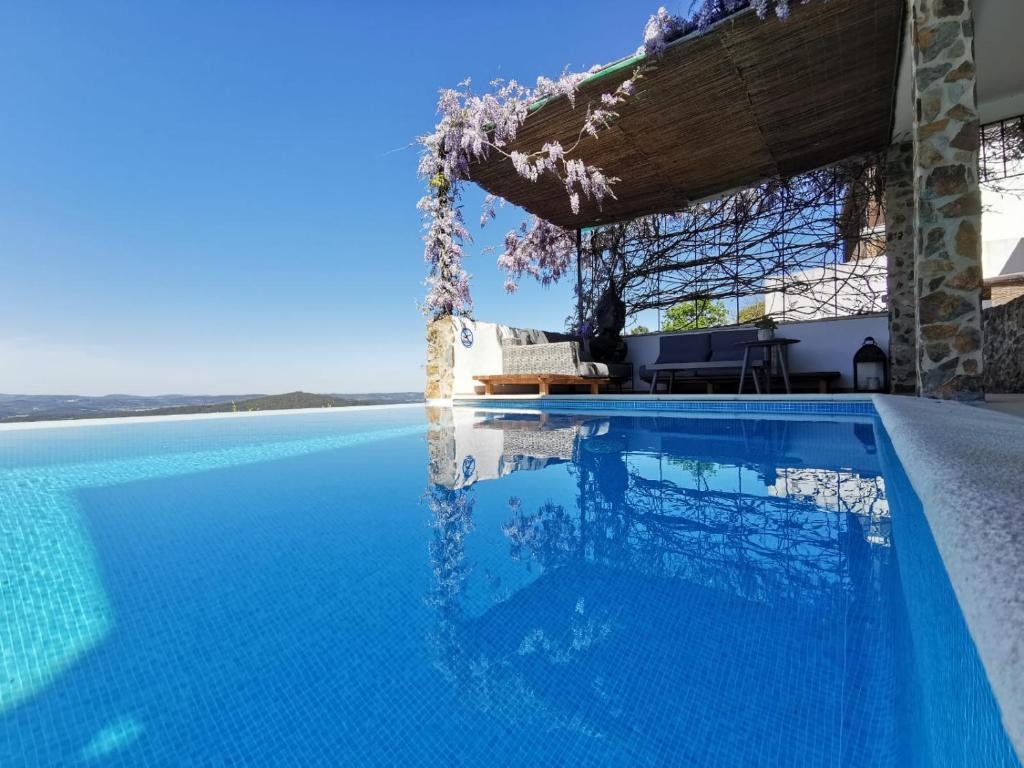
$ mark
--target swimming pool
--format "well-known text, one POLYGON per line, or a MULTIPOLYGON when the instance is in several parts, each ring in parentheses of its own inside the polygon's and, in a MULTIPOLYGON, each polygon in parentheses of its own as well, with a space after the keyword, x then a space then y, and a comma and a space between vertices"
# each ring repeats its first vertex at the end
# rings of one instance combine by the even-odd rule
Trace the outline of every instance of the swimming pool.
POLYGON ((876 418, 868 411, 797 413, 531 411, 408 407, 0 432, 0 765, 327 765, 1018 766, 991 691, 918 502, 876 418))

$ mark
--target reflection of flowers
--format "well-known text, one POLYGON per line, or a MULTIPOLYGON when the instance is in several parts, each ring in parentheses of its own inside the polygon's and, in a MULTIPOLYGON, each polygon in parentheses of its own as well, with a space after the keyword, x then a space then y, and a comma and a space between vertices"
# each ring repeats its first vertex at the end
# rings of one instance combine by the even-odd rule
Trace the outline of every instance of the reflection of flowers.
POLYGON ((510 552, 513 559, 520 560, 523 556, 524 550, 545 567, 561 561, 574 550, 577 542, 576 523, 566 512, 563 506, 548 502, 543 504, 536 515, 525 515, 520 512, 521 500, 513 496, 509 501, 509 507, 513 517, 503 526, 504 533, 510 542, 510 552))
POLYGON ((437 624, 432 640, 436 648, 438 669, 452 682, 471 674, 472 663, 466 659, 460 643, 461 605, 459 599, 464 588, 469 571, 465 561, 465 537, 472 529, 472 515, 476 497, 472 488, 450 489, 433 483, 428 489, 425 497, 433 518, 432 522, 433 534, 429 549, 434 578, 429 603, 437 609, 437 624))
MULTIPOLYGON (((470 570, 465 562, 465 537, 472 529, 472 516, 476 498, 472 489, 451 490, 433 484, 424 496, 433 515, 434 536, 429 548, 435 579, 429 602, 437 609, 437 623, 430 638, 435 648, 436 667, 468 703, 511 725, 549 730, 563 728, 595 737, 599 735, 577 717, 566 715, 537 695, 529 681, 529 665, 523 665, 531 639, 539 644, 536 650, 545 650, 544 658, 553 663, 566 663, 609 633, 609 621, 597 621, 586 613, 583 599, 579 597, 569 621, 569 632, 564 640, 549 641, 541 629, 530 631, 517 650, 494 651, 480 644, 472 629, 472 622, 463 613, 461 599, 470 570)), ((565 512, 551 504, 542 507, 542 513, 557 518, 565 512)), ((508 503, 517 516, 521 502, 514 498, 508 503)))
POLYGON ((557 638, 552 638, 541 628, 534 629, 523 638, 517 650, 518 655, 526 656, 542 652, 551 663, 564 664, 571 662, 582 652, 588 650, 601 639, 609 635, 611 631, 611 623, 608 619, 598 620, 585 615, 585 600, 579 597, 570 620, 570 634, 566 645, 557 638))
POLYGON ((464 537, 472 528, 472 513, 476 498, 472 489, 449 489, 434 484, 428 491, 427 498, 428 506, 434 517, 432 524, 434 534, 430 546, 430 554, 435 576, 432 602, 439 605, 452 605, 462 589, 469 570, 465 563, 464 537))

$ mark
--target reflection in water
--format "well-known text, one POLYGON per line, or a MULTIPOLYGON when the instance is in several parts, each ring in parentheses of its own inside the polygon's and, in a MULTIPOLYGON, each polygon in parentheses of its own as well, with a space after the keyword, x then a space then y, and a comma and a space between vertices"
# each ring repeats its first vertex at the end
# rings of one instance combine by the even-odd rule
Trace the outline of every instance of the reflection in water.
POLYGON ((434 639, 437 649, 440 668, 455 682, 459 677, 459 670, 467 666, 459 661, 460 649, 457 636, 463 619, 460 598, 467 575, 465 548, 465 537, 472 529, 472 512, 475 501, 472 489, 450 489, 434 484, 427 492, 427 503, 433 518, 433 533, 430 545, 430 556, 433 569, 433 589, 428 602, 437 609, 437 625, 434 639))
MULTIPOLYGON (((892 680, 876 673, 892 645, 878 624, 885 611, 883 585, 889 560, 888 506, 871 435, 859 424, 758 420, 505 414, 499 418, 457 410, 437 410, 429 435, 431 483, 428 496, 436 531, 430 553, 436 578, 432 600, 437 610, 437 663, 465 700, 491 714, 519 722, 542 716, 546 728, 560 727, 596 737, 653 738, 658 728, 651 721, 673 714, 685 721, 696 701, 720 722, 760 717, 757 729, 788 729, 793 707, 814 709, 838 749, 851 728, 842 691, 854 674, 861 689, 885 701, 892 699, 892 680), (507 556, 539 571, 534 580, 479 613, 465 610, 467 575, 466 552, 478 482, 534 470, 564 473, 575 491, 552 496, 504 495, 507 556), (737 681, 733 697, 722 693, 721 666, 732 666, 761 692, 778 685, 778 709, 766 712, 737 681), (655 672, 658 683, 690 692, 671 701, 646 695, 638 682, 655 672), (792 674, 804 675, 808 690, 794 691, 788 681, 792 674)), ((879 718, 860 720, 858 740, 886 738, 879 718)), ((715 729, 706 724, 674 746, 697 745, 715 729)))
POLYGON ((748 598, 766 599, 768 589, 782 594, 831 583, 843 570, 840 525, 850 525, 871 544, 889 544, 889 508, 872 441, 865 439, 864 425, 809 422, 617 417, 612 421, 585 417, 519 414, 493 419, 446 410, 447 423, 435 423, 431 435, 431 477, 436 487, 467 487, 479 479, 503 477, 513 471, 540 469, 568 459, 579 490, 571 508, 547 499, 534 508, 525 508, 523 499, 511 498, 505 531, 514 558, 528 556, 548 568, 579 558, 664 577, 681 577, 728 588, 748 598), (451 481, 462 456, 474 456, 475 476, 451 481), (850 456, 850 443, 863 447, 859 455, 850 456))
POLYGON ((128 748, 140 738, 144 730, 142 725, 131 716, 123 715, 109 723, 98 732, 80 752, 80 756, 84 762, 99 762, 109 757, 120 750, 128 748))

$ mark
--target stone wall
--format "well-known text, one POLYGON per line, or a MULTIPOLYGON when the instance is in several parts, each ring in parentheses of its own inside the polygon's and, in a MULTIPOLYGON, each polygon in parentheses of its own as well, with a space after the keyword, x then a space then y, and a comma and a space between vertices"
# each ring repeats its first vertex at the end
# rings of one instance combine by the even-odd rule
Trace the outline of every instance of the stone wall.
POLYGON ((448 399, 452 397, 454 378, 454 357, 455 327, 451 317, 444 317, 427 323, 427 351, 425 396, 427 400, 448 399))
POLYGON ((914 159, 912 142, 895 143, 889 148, 886 161, 885 220, 890 344, 889 348, 891 389, 892 393, 911 394, 916 391, 917 379, 916 306, 914 264, 914 159))
POLYGON ((915 111, 913 130, 915 187, 915 269, 917 302, 918 390, 922 396, 974 401, 984 398, 981 317, 981 200, 978 174, 979 122, 977 110, 973 10, 974 0, 911 0, 913 31, 913 72, 915 111))
POLYGON ((985 385, 987 391, 995 393, 1024 393, 1024 296, 1002 305, 991 307, 983 311, 984 329, 985 385))

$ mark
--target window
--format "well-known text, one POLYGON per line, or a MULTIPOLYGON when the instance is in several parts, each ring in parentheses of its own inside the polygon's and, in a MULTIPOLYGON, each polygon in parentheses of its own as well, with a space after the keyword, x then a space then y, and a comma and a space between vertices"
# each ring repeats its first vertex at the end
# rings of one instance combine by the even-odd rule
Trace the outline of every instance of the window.
POLYGON ((981 126, 981 142, 979 162, 980 178, 982 183, 998 181, 1018 176, 1024 176, 1024 115, 1002 120, 981 126))

